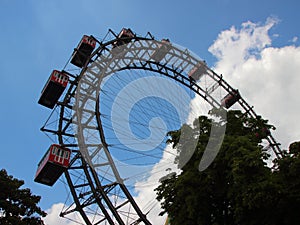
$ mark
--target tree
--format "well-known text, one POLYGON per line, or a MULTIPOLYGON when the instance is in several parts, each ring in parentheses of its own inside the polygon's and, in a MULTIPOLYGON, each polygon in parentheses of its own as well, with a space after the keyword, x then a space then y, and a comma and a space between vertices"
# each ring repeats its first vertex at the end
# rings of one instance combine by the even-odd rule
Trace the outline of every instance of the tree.
POLYGON ((299 215, 300 209, 300 177, 299 179, 300 171, 300 142, 293 142, 289 147, 288 151, 286 151, 281 159, 275 161, 275 170, 273 174, 273 180, 277 187, 279 191, 278 203, 276 201, 276 213, 274 217, 278 224, 300 224, 300 219, 299 215))
POLYGON ((36 205, 40 200, 41 197, 33 195, 32 194, 29 188, 21 189, 20 188, 25 182, 8 175, 6 171, 3 168, 0 172, 0 225, 40 225, 44 224, 41 217, 47 216, 45 212, 41 210, 42 209, 36 205))
MULTIPOLYGON (((163 210, 161 214, 168 213, 172 225, 227 225, 266 225, 299 224, 298 216, 300 199, 300 180, 299 176, 300 162, 299 158, 300 152, 300 143, 294 144, 290 152, 286 151, 283 159, 274 161, 274 169, 267 166, 267 161, 271 160, 270 156, 263 148, 262 141, 268 134, 270 129, 276 129, 260 117, 254 119, 248 118, 239 111, 229 111, 227 116, 226 133, 220 150, 216 158, 206 170, 199 172, 198 167, 209 138, 212 120, 204 116, 198 118, 199 126, 194 126, 192 133, 199 133, 198 145, 191 159, 182 168, 181 175, 174 175, 168 179, 162 180, 160 186, 156 188, 157 198, 161 203, 163 210)), ((191 151, 186 144, 182 144, 178 142, 181 130, 169 132, 169 141, 176 149, 179 156, 176 160, 179 166, 181 155, 191 151)))

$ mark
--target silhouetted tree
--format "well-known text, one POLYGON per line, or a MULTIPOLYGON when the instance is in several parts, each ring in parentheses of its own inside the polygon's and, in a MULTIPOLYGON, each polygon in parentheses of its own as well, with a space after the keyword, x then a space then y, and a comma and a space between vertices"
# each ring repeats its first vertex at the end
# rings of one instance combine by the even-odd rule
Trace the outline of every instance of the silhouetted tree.
MULTIPOLYGON (((182 173, 162 180, 160 186, 156 188, 157 198, 161 203, 163 210, 161 214, 168 213, 172 225, 273 225, 296 225, 300 224, 299 214, 300 210, 300 142, 293 143, 288 151, 283 152, 284 158, 275 160, 273 169, 266 165, 272 157, 263 149, 262 141, 268 134, 270 129, 276 129, 260 117, 254 119, 245 117, 240 111, 229 111, 227 115, 227 124, 225 137, 220 150, 212 164, 205 171, 199 172, 199 163, 209 139, 212 120, 204 116, 198 117, 198 126, 192 127, 190 133, 199 133, 198 145, 191 159, 182 168, 182 173)), ((176 163, 180 164, 180 155, 193 150, 189 149, 189 145, 178 143, 181 130, 169 132, 169 142, 175 147, 179 154, 176 163)))
POLYGON ((41 217, 47 216, 45 212, 41 210, 42 209, 36 205, 40 200, 41 197, 33 195, 32 194, 29 188, 21 189, 21 187, 25 182, 17 179, 7 174, 6 170, 2 169, 0 172, 0 225, 40 225, 44 224, 41 217))

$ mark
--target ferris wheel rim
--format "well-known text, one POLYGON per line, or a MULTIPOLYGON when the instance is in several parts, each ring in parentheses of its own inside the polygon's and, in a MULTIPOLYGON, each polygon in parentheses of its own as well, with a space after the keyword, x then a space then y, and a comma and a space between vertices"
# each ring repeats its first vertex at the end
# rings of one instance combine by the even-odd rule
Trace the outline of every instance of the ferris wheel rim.
MULTIPOLYGON (((173 77, 170 75, 165 74, 167 77, 176 79, 181 76, 182 80, 176 80, 185 84, 185 80, 190 82, 189 87, 198 94, 206 101, 212 97, 208 95, 204 95, 200 92, 201 88, 196 84, 198 83, 188 80, 187 80, 186 76, 180 75, 178 71, 174 70, 174 68, 170 68, 170 71, 178 75, 173 77)), ((108 48, 118 39, 116 38, 103 43, 99 41, 99 47, 93 53, 90 58, 92 61, 99 56, 102 52, 107 51, 112 51, 108 48)), ((65 100, 69 96, 77 92, 77 86, 80 81, 85 75, 86 72, 91 64, 89 61, 84 67, 74 81, 75 89, 70 89, 66 95, 65 100)), ((223 77, 217 74, 208 67, 207 68, 210 72, 211 70, 211 74, 220 85, 229 93, 230 90, 234 90, 223 78, 223 77)), ((141 64, 139 68, 138 66, 130 68, 131 67, 124 68, 124 70, 129 69, 146 69, 155 72, 161 73, 163 71, 158 69, 156 70, 152 67, 145 68, 146 66, 153 65, 160 67, 164 67, 166 65, 160 65, 154 62, 149 61, 144 64, 141 64)), ((79 203, 76 203, 76 198, 78 198, 75 192, 73 182, 71 178, 67 179, 70 189, 74 188, 71 191, 75 202, 79 208, 80 215, 87 218, 83 219, 87 222, 89 220, 86 216, 84 211, 79 203)), ((255 117, 257 115, 252 108, 242 97, 238 102, 245 111, 247 116, 255 117)), ((267 140, 270 144, 272 149, 276 149, 273 151, 277 151, 276 154, 280 155, 280 150, 276 141, 270 133, 267 140)), ((149 38, 134 36, 136 37, 132 38, 133 42, 140 41, 153 41, 158 42, 153 37, 149 38)), ((58 137, 60 144, 65 145, 69 145, 63 141, 64 135, 62 132, 58 133, 58 137)), ((60 117, 63 117, 64 112, 65 108, 68 108, 64 102, 61 105, 60 117)), ((86 176, 90 176, 91 172, 87 166, 84 172, 86 176)), ((63 125, 62 118, 60 118, 59 126, 60 126, 59 130, 63 130, 63 125)), ((69 171, 65 171, 66 176, 70 176, 69 171)), ((92 186, 94 185, 91 180, 90 185, 92 186)), ((96 176, 93 178, 97 180, 96 176)), ((90 221, 88 224, 92 224, 90 221)), ((214 102, 218 102, 213 100, 212 100, 214 102)), ((81 156, 77 156, 80 158, 81 156)), ((201 92, 205 93, 204 91, 201 92)))

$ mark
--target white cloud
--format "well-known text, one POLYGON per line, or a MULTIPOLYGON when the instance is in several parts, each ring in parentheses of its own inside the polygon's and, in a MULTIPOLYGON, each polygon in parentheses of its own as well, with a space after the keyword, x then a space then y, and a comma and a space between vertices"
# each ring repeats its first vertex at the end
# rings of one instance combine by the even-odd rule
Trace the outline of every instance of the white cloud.
POLYGON ((263 49, 271 44, 271 39, 267 32, 279 21, 274 18, 269 18, 264 25, 260 25, 249 21, 242 24, 240 30, 234 27, 232 27, 228 30, 223 31, 219 34, 217 39, 209 49, 209 51, 218 59, 216 67, 218 69, 222 69, 222 73, 226 74, 231 72, 238 66, 244 62, 250 57, 255 57, 263 49))
POLYGON ((43 218, 45 224, 48 225, 78 225, 78 223, 84 224, 82 219, 81 218, 78 214, 74 213, 69 214, 68 216, 71 220, 64 218, 63 218, 59 216, 64 206, 64 204, 62 203, 55 203, 57 204, 53 204, 51 208, 47 210, 46 209, 47 215, 45 218, 43 218), (74 222, 75 221, 77 222, 74 222))
POLYGON ((300 78, 299 74, 300 68, 300 48, 293 46, 284 46, 280 48, 271 47, 271 40, 268 32, 278 21, 271 18, 263 25, 256 24, 249 22, 243 24, 240 30, 234 28, 221 32, 214 44, 209 48, 210 52, 216 56, 218 60, 214 69, 224 75, 224 79, 230 83, 234 88, 238 88, 245 99, 250 105, 254 105, 255 111, 277 127, 275 135, 284 148, 287 148, 288 144, 295 140, 300 140, 300 132, 297 126, 300 122, 298 114, 300 110, 298 95, 298 90, 300 86, 300 78))
POLYGON ((298 41, 298 37, 296 36, 292 38, 291 42, 296 43, 298 41))
POLYGON ((150 210, 149 214, 147 216, 152 223, 153 224, 164 224, 166 219, 166 215, 160 217, 159 214, 162 210, 159 203, 156 199, 156 193, 154 190, 159 184, 159 179, 167 175, 171 172, 175 172, 177 173, 181 172, 177 169, 177 165, 174 164, 175 156, 168 153, 169 152, 174 151, 169 144, 166 148, 162 158, 159 163, 156 164, 152 169, 149 176, 146 180, 137 182, 135 185, 135 189, 138 194, 135 198, 136 201, 142 210, 146 213, 150 210))

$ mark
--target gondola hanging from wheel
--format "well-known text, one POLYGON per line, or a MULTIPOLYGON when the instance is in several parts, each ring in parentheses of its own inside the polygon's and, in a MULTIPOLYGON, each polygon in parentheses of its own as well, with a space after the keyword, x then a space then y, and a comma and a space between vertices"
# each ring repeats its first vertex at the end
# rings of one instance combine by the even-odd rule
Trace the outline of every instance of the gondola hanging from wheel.
MULTIPOLYGON (((69 155, 69 160, 65 159, 64 164, 61 163, 57 173, 54 169, 47 169, 55 164, 50 159, 51 147, 40 162, 35 180, 46 185, 52 185, 64 174, 65 182, 69 187, 74 208, 66 208, 60 215, 66 217, 72 213, 79 213, 85 224, 93 225, 98 224, 155 224, 150 217, 152 206, 143 207, 143 202, 137 201, 132 185, 127 185, 131 177, 122 177, 118 162, 113 156, 114 152, 120 153, 125 150, 126 162, 144 164, 137 160, 146 157, 157 159, 157 152, 153 153, 133 151, 121 145, 116 140, 115 136, 110 137, 113 128, 111 118, 108 112, 113 108, 108 105, 112 102, 112 96, 118 97, 118 93, 113 92, 119 88, 131 87, 130 92, 126 92, 126 98, 121 98, 118 105, 120 114, 126 111, 131 99, 140 93, 145 93, 148 88, 158 92, 165 89, 167 92, 155 93, 161 97, 163 93, 170 94, 163 97, 174 104, 169 104, 165 101, 158 101, 153 104, 153 98, 146 107, 140 101, 135 109, 139 110, 135 118, 129 117, 125 119, 120 118, 118 122, 131 121, 130 127, 132 131, 142 130, 138 139, 145 136, 154 128, 158 131, 162 130, 164 124, 151 119, 157 115, 162 116, 170 123, 175 123, 174 127, 180 125, 173 117, 184 112, 168 115, 174 112, 168 108, 173 105, 184 108, 182 102, 183 97, 175 90, 167 90, 174 83, 189 93, 191 98, 199 97, 210 107, 218 107, 227 110, 233 107, 239 107, 244 111, 245 115, 253 118, 257 116, 252 107, 243 99, 238 91, 230 86, 223 78, 207 66, 204 60, 196 57, 186 49, 171 43, 168 39, 156 40, 149 32, 144 38, 138 35, 128 28, 124 28, 116 34, 110 30, 108 34, 114 37, 99 41, 92 36, 84 35, 71 57, 72 68, 65 73, 65 67, 60 74, 68 75, 68 82, 63 84, 64 90, 58 95, 56 91, 49 88, 49 95, 42 95, 40 99, 48 99, 50 103, 43 105, 49 108, 56 108, 58 117, 57 126, 53 127, 53 123, 47 121, 41 130, 56 137, 58 145, 52 145, 69 155), (153 84, 148 83, 138 86, 136 81, 144 80, 151 81, 152 74, 157 81, 167 80, 167 87, 158 82, 153 84), (74 75, 74 65, 79 73, 74 75), (149 121, 153 122, 153 126, 148 127, 149 121), (136 85, 128 85, 129 81, 134 83, 136 85)), ((280 148, 270 132, 263 137, 269 142, 276 154, 280 155, 280 148)), ((121 130, 122 136, 129 139, 129 144, 141 146, 129 138, 133 137, 121 130)), ((142 173, 137 168, 134 173, 142 173)))

